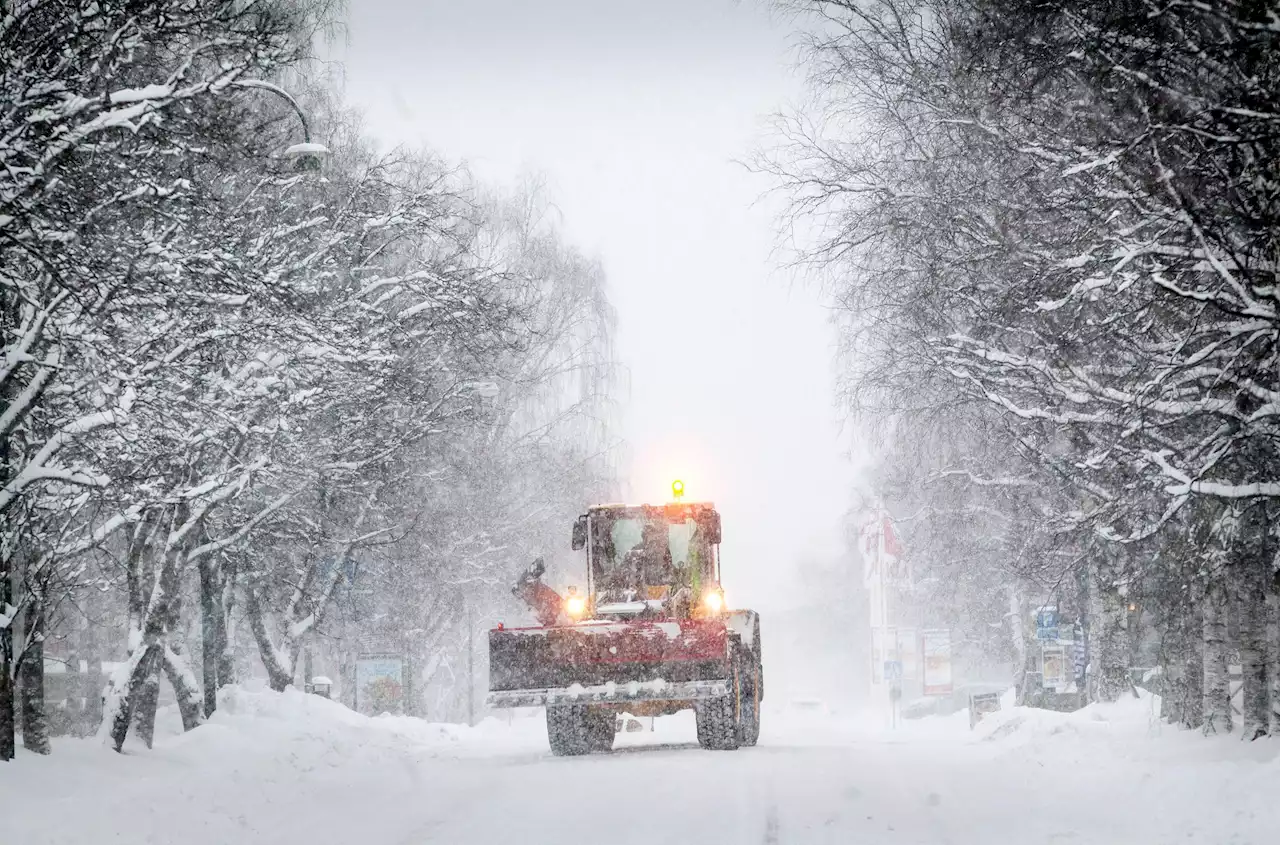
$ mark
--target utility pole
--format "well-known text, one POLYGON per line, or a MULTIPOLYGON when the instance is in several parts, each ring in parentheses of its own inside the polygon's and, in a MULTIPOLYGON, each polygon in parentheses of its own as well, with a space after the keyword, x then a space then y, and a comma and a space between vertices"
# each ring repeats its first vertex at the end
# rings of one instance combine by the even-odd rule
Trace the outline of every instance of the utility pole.
POLYGON ((468 724, 473 727, 476 723, 475 712, 474 630, 474 614, 471 603, 467 603, 467 667, 468 681, 467 685, 468 697, 468 724))

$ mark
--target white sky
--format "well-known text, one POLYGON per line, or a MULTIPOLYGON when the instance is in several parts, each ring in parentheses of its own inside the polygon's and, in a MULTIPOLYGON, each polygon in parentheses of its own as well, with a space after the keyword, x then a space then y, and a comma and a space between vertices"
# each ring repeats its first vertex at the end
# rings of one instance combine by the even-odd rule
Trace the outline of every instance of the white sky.
POLYGON ((543 175, 571 242, 603 261, 619 316, 618 352, 629 373, 630 395, 624 398, 624 435, 630 444, 632 500, 663 501, 674 476, 685 479, 690 499, 716 500, 724 517, 725 586, 735 604, 762 607, 794 593, 793 566, 799 558, 829 557, 839 552, 840 519, 849 502, 851 481, 832 399, 832 334, 816 294, 791 283, 771 253, 776 241, 773 212, 757 201, 770 183, 738 166, 765 137, 767 116, 801 93, 786 26, 755 0, 350 0, 348 47, 337 52, 345 67, 347 100, 365 113, 369 133, 385 145, 426 145, 467 164, 486 181, 508 184, 529 173, 543 175))

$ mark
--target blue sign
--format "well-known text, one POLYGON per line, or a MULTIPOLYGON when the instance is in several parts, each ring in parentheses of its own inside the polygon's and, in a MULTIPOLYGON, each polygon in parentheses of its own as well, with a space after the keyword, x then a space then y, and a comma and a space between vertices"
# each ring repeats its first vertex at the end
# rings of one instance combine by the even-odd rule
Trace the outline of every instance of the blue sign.
POLYGON ((892 681, 900 681, 903 676, 903 665, 901 661, 893 660, 886 660, 884 663, 884 674, 886 679, 892 681))
POLYGON ((1036 611, 1036 640, 1055 640, 1059 639, 1058 620, 1058 615, 1056 607, 1042 607, 1036 611))

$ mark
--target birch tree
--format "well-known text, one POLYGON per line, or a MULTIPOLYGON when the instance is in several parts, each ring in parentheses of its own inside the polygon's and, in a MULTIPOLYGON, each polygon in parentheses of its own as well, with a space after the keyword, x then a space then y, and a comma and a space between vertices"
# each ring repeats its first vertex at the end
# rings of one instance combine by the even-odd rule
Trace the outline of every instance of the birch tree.
MULTIPOLYGON (((1229 3, 1027 4, 891 1, 870 3, 820 2, 791 4, 821 21, 810 46, 815 85, 827 99, 826 123, 790 122, 788 156, 765 163, 792 193, 795 214, 829 221, 809 255, 841 269, 873 354, 884 360, 901 355, 962 401, 988 402, 1014 429, 1029 465, 1052 468, 1069 498, 1057 503, 1057 516, 1113 546, 1134 547, 1160 537, 1185 508, 1199 527, 1189 554, 1226 562, 1196 574, 1197 600, 1173 605, 1203 615, 1206 730, 1222 730, 1222 613, 1233 594, 1248 622, 1250 737, 1265 720, 1265 630, 1275 568, 1267 521, 1239 517, 1276 494, 1271 485, 1275 328, 1275 125, 1274 29, 1265 11, 1229 3)), ((1131 551, 1102 549, 1091 560, 1096 614, 1110 620, 1116 601, 1102 592, 1151 576, 1131 551), (1116 571, 1110 560, 1132 561, 1116 571)), ((1094 651, 1114 654, 1111 635, 1094 651)))

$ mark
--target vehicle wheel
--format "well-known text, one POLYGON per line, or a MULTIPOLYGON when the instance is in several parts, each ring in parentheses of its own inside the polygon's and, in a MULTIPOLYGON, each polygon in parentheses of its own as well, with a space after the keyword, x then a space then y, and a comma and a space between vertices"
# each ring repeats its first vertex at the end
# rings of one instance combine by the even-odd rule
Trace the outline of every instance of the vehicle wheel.
POLYGON ((616 729, 616 721, 614 713, 608 710, 601 710, 596 712, 589 712, 587 716, 588 745, 590 753, 607 753, 612 750, 616 729))
POLYGON ((557 756, 572 756, 585 754, 592 750, 587 707, 583 705, 548 705, 546 709, 547 730, 551 752, 557 756))
POLYGON ((694 706, 699 744, 704 748, 710 750, 736 750, 739 744, 737 728, 741 687, 738 669, 738 661, 732 661, 734 671, 729 694, 697 702, 694 706))
POLYGON ((761 667, 759 659, 751 652, 742 652, 739 669, 741 700, 736 728, 738 745, 749 747, 756 745, 760 734, 761 667))

